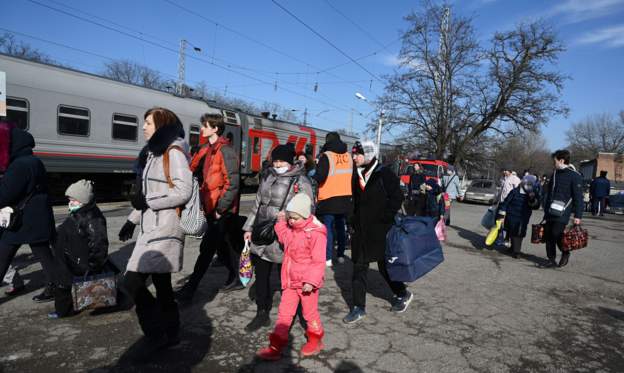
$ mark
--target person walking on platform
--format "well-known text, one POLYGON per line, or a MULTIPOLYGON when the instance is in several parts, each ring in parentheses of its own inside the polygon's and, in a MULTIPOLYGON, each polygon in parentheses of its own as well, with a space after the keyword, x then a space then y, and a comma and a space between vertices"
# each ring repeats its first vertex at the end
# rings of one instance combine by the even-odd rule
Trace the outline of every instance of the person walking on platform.
POLYGON ((284 247, 283 265, 281 269, 281 282, 282 294, 278 312, 278 319, 273 332, 269 336, 270 345, 258 351, 257 356, 264 360, 277 360, 281 358, 282 349, 288 344, 290 326, 300 305, 307 326, 306 333, 307 343, 301 348, 301 355, 305 357, 318 354, 323 348, 322 340, 324 333, 318 309, 319 292, 323 285, 325 269, 326 227, 311 214, 312 200, 304 193, 297 193, 286 206, 286 212, 282 211, 278 213, 275 231, 279 241, 284 247))
MULTIPOLYGON (((35 144, 34 137, 30 133, 15 127, 12 123, 2 122, 0 126, 0 162, 6 171, 0 182, 0 209, 11 208, 13 217, 18 216, 12 226, 0 228, 0 280, 4 277, 12 261, 21 245, 28 243, 34 255, 40 260, 46 282, 43 292, 33 297, 35 302, 45 302, 54 300, 54 284, 56 280, 56 274, 54 270, 54 260, 50 247, 50 243, 53 239, 55 230, 54 217, 49 199, 46 169, 40 159, 33 155, 35 144)), ((3 214, 6 218, 1 219, 10 222, 8 215, 3 214)))
POLYGON ((508 250, 509 254, 514 258, 518 258, 521 251, 523 238, 526 236, 527 227, 533 210, 539 209, 541 200, 539 193, 537 178, 529 174, 524 176, 519 186, 510 192, 505 199, 499 206, 497 213, 504 218, 504 227, 510 236, 511 246, 508 250))
POLYGON ((573 212, 574 214, 574 225, 580 225, 583 213, 582 181, 582 177, 570 162, 570 151, 565 150, 558 150, 552 154, 555 169, 544 191, 547 195, 545 199, 545 213, 543 219, 545 222, 544 233, 548 263, 545 267, 551 268, 557 266, 556 257, 556 248, 558 247, 563 252, 558 266, 561 267, 567 265, 570 255, 570 251, 563 251, 563 234, 573 212))
POLYGON ((591 183, 590 188, 590 192, 592 204, 592 216, 600 215, 598 216, 604 216, 604 212, 606 205, 606 200, 610 193, 611 186, 609 181, 607 178, 607 171, 600 171, 600 176, 594 179, 591 183))
POLYGON ((205 114, 200 119, 202 124, 201 133, 208 141, 195 155, 191 163, 191 168, 201 185, 200 190, 203 207, 208 223, 208 230, 204 233, 200 246, 200 253, 196 261, 193 272, 185 285, 177 293, 178 299, 187 302, 191 300, 200 282, 210 265, 215 254, 223 261, 228 271, 228 277, 225 283, 220 289, 224 292, 243 289, 238 273, 238 257, 235 246, 239 236, 235 237, 238 219, 239 191, 239 160, 228 139, 222 136, 225 129, 225 124, 221 115, 205 114))
POLYGON ((336 256, 339 263, 344 263, 344 257, 346 242, 346 216, 352 208, 352 201, 351 181, 353 173, 353 160, 348 152, 347 145, 341 139, 337 132, 329 132, 326 136, 326 142, 323 147, 315 173, 313 177, 319 185, 317 210, 316 214, 326 227, 327 231, 326 265, 332 266, 334 242, 334 231, 336 232, 337 250, 336 256))
POLYGON ((394 294, 391 310, 400 313, 405 311, 409 305, 413 297, 412 293, 407 290, 403 282, 392 281, 389 276, 385 265, 386 236, 394 221, 394 217, 399 210, 403 200, 403 194, 400 188, 400 179, 389 169, 378 163, 376 146, 372 141, 356 142, 353 148, 353 156, 357 171, 353 176, 352 184, 354 208, 353 219, 352 255, 353 265, 352 285, 353 307, 347 316, 343 318, 343 322, 348 324, 356 322, 366 316, 367 273, 371 262, 377 262, 378 270, 394 294))
MULTIPOLYGON (((298 162, 294 164, 295 151, 291 144, 276 146, 271 153, 272 166, 263 171, 253 207, 243 228, 245 241, 250 241, 251 257, 254 266, 256 279, 254 283, 257 312, 255 317, 246 325, 245 330, 250 333, 270 324, 269 314, 272 307, 273 292, 271 290, 270 277, 273 266, 277 265, 280 272, 284 253, 283 248, 275 236, 272 241, 265 235, 260 233, 268 224, 271 228, 277 217, 278 212, 285 207, 297 193, 305 193, 313 201, 313 195, 311 183, 305 175, 305 170, 302 164, 298 162)), ((315 206, 311 206, 312 212, 315 206)))
POLYGON ((65 194, 69 199, 68 207, 70 215, 57 228, 57 237, 53 245, 54 256, 58 278, 55 291, 55 311, 48 314, 48 318, 55 319, 70 316, 74 314, 73 304, 71 292, 72 281, 75 276, 96 275, 102 272, 107 261, 109 244, 108 240, 106 219, 96 204, 92 182, 84 179, 72 184, 67 188, 65 194))
POLYGON ((145 158, 140 158, 138 168, 140 172, 142 189, 134 205, 139 208, 133 211, 119 233, 119 239, 124 242, 132 237, 136 225, 140 226, 139 234, 129 261, 123 283, 127 293, 135 303, 135 310, 142 330, 145 336, 137 346, 135 351, 140 360, 152 358, 155 351, 179 343, 179 311, 175 300, 171 282, 171 273, 181 271, 183 262, 184 234, 181 227, 177 208, 186 204, 191 197, 192 191, 192 173, 189 167, 188 145, 184 140, 184 129, 178 117, 166 108, 153 108, 144 113, 144 136, 147 141, 145 158), (156 290, 156 297, 147 289, 149 277, 156 290))
POLYGON ((450 165, 448 166, 447 175, 443 175, 442 182, 442 191, 447 194, 448 202, 448 208, 445 208, 445 222, 447 226, 451 224, 451 213, 452 205, 455 200, 461 201, 464 196, 462 191, 460 187, 460 181, 454 166, 450 165))

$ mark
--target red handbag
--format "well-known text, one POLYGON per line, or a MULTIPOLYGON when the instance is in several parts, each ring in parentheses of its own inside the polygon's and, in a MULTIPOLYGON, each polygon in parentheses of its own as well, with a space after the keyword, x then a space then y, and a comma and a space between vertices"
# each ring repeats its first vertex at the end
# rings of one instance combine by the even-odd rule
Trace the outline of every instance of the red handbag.
POLYGON ((563 236, 562 240, 563 246, 563 251, 578 250, 584 248, 588 245, 588 230, 584 229, 579 225, 574 225, 574 226, 565 230, 563 236))
POLYGON ((536 244, 544 243, 545 242, 544 235, 544 224, 533 224, 532 226, 531 239, 531 243, 536 244))

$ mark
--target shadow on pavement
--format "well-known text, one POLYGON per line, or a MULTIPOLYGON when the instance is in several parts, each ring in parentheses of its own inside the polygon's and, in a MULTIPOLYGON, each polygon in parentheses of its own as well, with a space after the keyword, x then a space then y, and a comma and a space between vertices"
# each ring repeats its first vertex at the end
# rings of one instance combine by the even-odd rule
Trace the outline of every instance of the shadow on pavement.
POLYGON ((347 361, 341 361, 334 371, 336 373, 362 373, 363 371, 359 366, 351 362, 347 361))
POLYGON ((608 308, 599 306, 598 309, 603 312, 612 317, 620 321, 624 321, 624 312, 622 311, 608 308))
MULTIPOLYGON (((353 306, 352 297, 352 284, 353 262, 348 258, 346 256, 344 264, 331 266, 331 268, 334 273, 334 279, 341 292, 342 297, 350 310, 353 306)), ((385 300, 389 303, 391 303, 393 299, 393 294, 383 277, 378 270, 369 268, 367 276, 367 293, 377 298, 385 300)))

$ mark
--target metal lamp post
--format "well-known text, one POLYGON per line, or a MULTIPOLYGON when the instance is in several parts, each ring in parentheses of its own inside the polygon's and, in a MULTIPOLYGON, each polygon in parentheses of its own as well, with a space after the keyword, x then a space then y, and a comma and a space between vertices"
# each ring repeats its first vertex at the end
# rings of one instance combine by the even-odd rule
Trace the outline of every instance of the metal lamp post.
MULTIPOLYGON (((379 153, 380 151, 381 135, 383 124, 383 117, 384 113, 383 110, 380 110, 378 123, 377 134, 376 143, 378 151, 379 153)), ((368 100, 365 96, 358 92, 355 92, 355 97, 359 99, 367 102, 370 104, 368 100)))

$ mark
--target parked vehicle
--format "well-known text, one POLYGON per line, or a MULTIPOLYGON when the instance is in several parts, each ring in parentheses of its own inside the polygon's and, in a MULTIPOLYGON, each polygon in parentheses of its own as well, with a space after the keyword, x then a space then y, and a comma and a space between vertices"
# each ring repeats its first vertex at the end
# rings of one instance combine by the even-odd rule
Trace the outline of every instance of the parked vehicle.
POLYGON ((607 207, 606 211, 610 213, 616 214, 620 214, 620 215, 624 214, 624 193, 619 193, 617 194, 609 195, 607 207))
POLYGON ((464 201, 471 202, 475 202, 491 204, 495 203, 497 192, 497 187, 495 181, 491 180, 482 179, 472 180, 472 184, 468 187, 464 196, 464 201))

